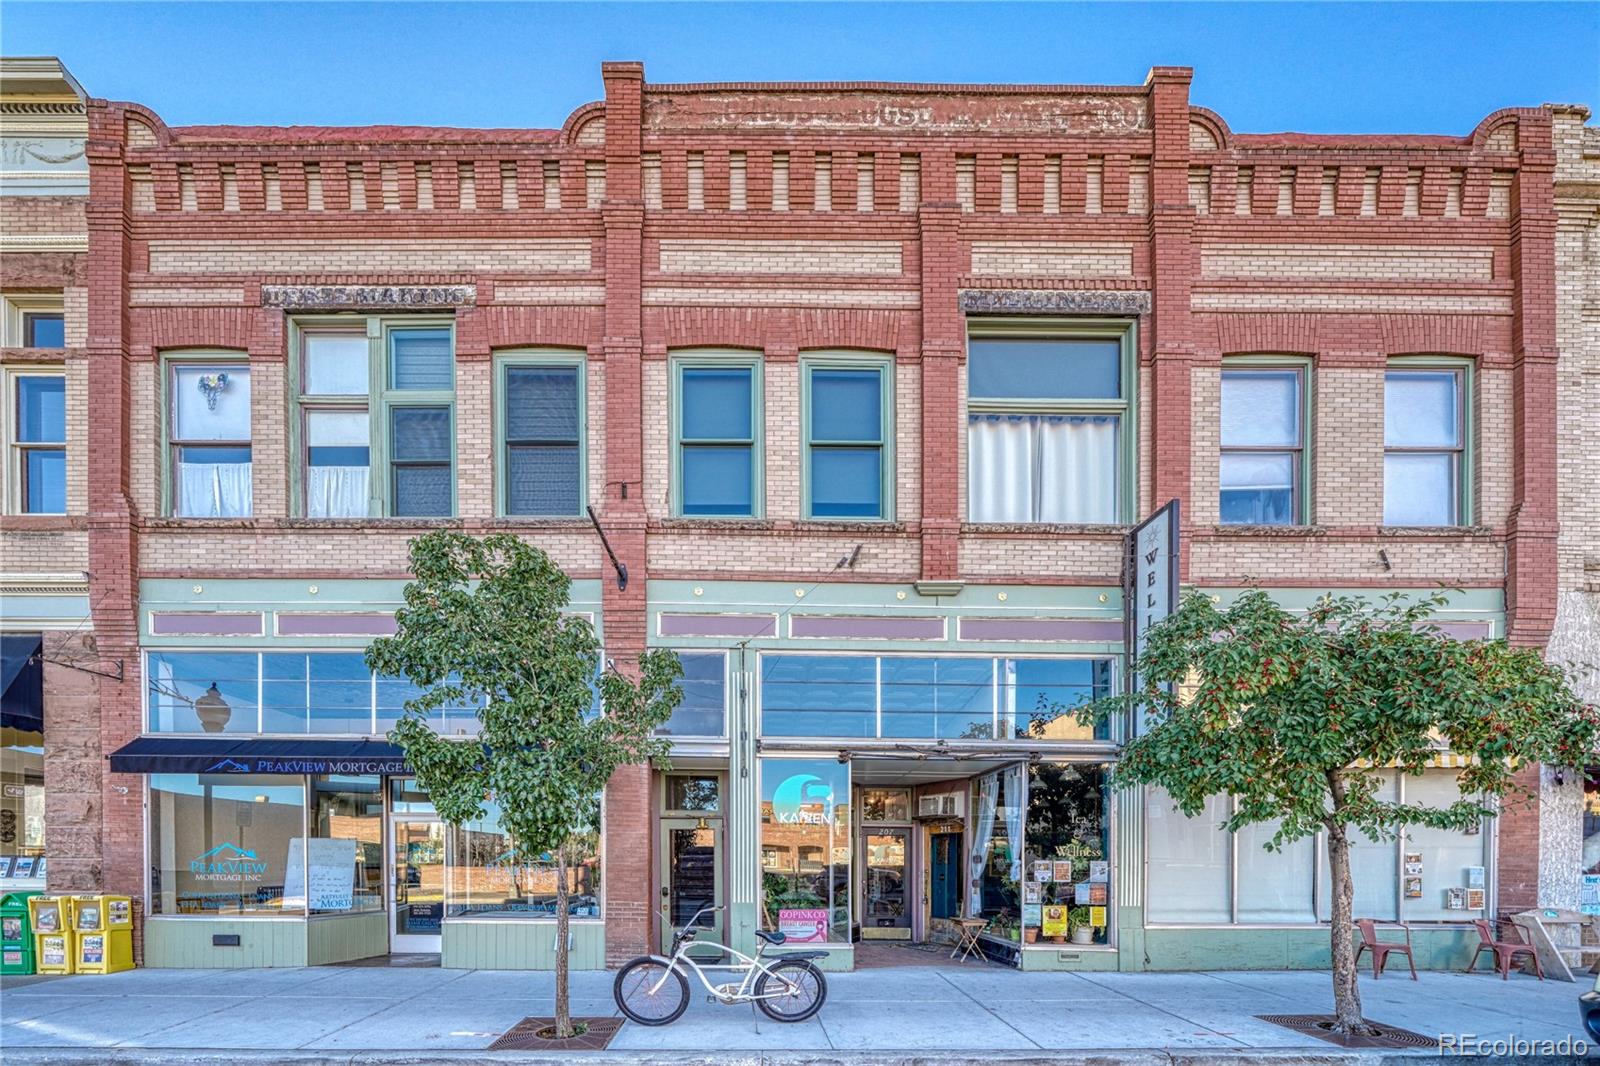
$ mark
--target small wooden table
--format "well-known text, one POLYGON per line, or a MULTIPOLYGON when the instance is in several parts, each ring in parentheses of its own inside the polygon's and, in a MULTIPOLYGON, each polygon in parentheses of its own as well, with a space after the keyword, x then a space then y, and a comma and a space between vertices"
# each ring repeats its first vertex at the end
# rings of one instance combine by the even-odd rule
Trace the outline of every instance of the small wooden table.
POLYGON ((987 927, 988 920, 980 918, 959 918, 951 920, 957 929, 959 939, 950 956, 964 962, 971 954, 976 953, 982 958, 982 950, 979 938, 981 934, 987 927))

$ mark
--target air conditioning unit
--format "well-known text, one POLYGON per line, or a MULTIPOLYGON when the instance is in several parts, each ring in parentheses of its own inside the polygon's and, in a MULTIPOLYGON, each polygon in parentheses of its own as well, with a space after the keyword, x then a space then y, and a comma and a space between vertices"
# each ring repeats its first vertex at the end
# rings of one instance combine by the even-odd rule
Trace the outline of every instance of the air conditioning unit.
POLYGON ((925 794, 919 797, 917 815, 922 818, 960 817, 960 791, 934 794, 925 794))

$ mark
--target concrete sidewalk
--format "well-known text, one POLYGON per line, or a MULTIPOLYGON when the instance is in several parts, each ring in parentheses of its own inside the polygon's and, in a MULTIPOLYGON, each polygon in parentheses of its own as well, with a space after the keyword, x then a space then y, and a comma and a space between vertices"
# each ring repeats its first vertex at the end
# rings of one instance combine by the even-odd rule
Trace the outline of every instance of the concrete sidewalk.
MULTIPOLYGON (((1244 1049, 1304 1049, 1315 1059, 1344 1057, 1332 1045, 1256 1019, 1255 1015, 1328 1013, 1331 1009, 1330 979, 1324 972, 1233 972, 1154 974, 1027 974, 991 967, 956 969, 899 967, 829 975, 829 998, 818 1017, 795 1026, 771 1022, 750 1008, 712 1005, 699 993, 678 1023, 657 1029, 625 1024, 606 1059, 631 1062, 654 1061, 656 1052, 755 1052, 719 1061, 840 1061, 864 1052, 875 1061, 891 1061, 901 1054, 956 1053, 951 1061, 998 1061, 995 1052, 1015 1052, 1028 1061, 1057 1057, 1040 1052, 1152 1048, 1152 1060, 1171 1062, 1235 1056, 1244 1049)), ((0 988, 0 1046, 7 1062, 201 1061, 204 1048, 225 1053, 219 1061, 388 1062, 366 1052, 437 1052, 483 1048, 524 1017, 549 1014, 553 981, 549 973, 422 968, 320 967, 266 970, 136 970, 112 975, 6 981, 0 988), (170 1055, 131 1053, 131 1049, 170 1050, 170 1055)), ((1581 984, 1425 972, 1417 983, 1402 975, 1361 979, 1366 1016, 1424 1034, 1474 1034, 1483 1039, 1557 1040, 1580 1036, 1576 1006, 1581 984)), ((613 1015, 612 973, 573 973, 573 1014, 613 1015)), ((405 1062, 444 1061, 455 1057, 410 1054, 405 1062)), ((700 1056, 665 1054, 661 1058, 694 1062, 700 1056)), ((540 1061, 539 1057, 513 1054, 507 1061, 540 1061)))

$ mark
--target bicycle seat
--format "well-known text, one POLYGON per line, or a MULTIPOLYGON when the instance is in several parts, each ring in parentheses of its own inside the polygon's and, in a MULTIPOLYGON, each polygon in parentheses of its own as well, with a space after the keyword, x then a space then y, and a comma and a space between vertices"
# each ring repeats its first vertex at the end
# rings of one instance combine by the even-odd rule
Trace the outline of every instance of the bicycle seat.
POLYGON ((762 930, 758 930, 754 933, 759 939, 770 945, 776 946, 784 944, 787 939, 786 934, 780 931, 776 932, 762 930))

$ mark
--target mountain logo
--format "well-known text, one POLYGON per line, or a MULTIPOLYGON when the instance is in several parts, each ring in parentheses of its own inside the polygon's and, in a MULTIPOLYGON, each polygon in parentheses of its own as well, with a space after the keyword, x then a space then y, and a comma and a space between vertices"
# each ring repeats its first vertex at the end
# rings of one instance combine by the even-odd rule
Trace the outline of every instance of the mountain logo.
POLYGON ((207 773, 218 772, 241 773, 250 773, 249 767, 230 758, 225 758, 203 771, 207 773))
POLYGON ((227 860, 237 860, 244 859, 253 860, 258 857, 254 851, 244 849, 230 843, 224 843, 198 856, 200 860, 210 859, 220 856, 227 860))
POLYGON ((262 881, 268 864, 259 859, 255 851, 246 849, 229 842, 225 842, 199 855, 189 863, 190 876, 197 880, 247 882, 262 881))

